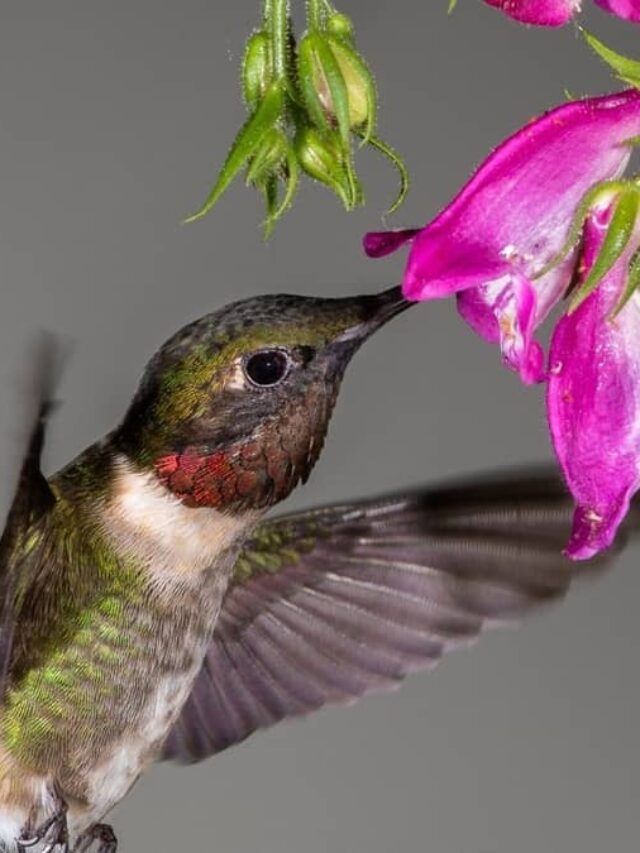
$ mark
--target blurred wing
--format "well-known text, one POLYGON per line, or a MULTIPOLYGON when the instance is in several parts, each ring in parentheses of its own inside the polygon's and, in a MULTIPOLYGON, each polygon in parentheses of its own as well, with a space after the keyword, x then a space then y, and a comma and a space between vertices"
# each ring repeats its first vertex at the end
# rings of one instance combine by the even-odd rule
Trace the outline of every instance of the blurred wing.
POLYGON ((36 544, 34 529, 40 519, 48 512, 55 500, 40 466, 47 420, 52 408, 52 393, 59 366, 59 354, 51 338, 43 336, 38 345, 28 403, 29 412, 26 427, 27 442, 19 472, 17 486, 0 541, 0 702, 4 695, 15 627, 15 615, 20 595, 28 587, 29 573, 29 553, 33 551, 36 544))
POLYGON ((305 714, 328 703, 349 703, 366 693, 395 687, 409 671, 432 668, 445 652, 475 640, 484 627, 515 619, 530 609, 562 596, 568 587, 574 565, 560 555, 570 526, 571 504, 558 480, 514 478, 296 514, 264 523, 246 545, 225 598, 210 647, 192 693, 166 743, 163 757, 189 762, 201 760, 284 718, 305 714))

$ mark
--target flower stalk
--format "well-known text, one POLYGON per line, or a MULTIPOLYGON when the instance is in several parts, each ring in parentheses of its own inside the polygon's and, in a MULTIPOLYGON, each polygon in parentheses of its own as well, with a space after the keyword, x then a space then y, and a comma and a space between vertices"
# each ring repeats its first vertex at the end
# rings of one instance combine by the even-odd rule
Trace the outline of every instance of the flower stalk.
POLYGON ((267 22, 270 26, 273 55, 273 75, 278 79, 286 80, 288 76, 288 37, 290 20, 289 15, 289 5, 288 0, 270 0, 264 12, 268 15, 267 22))

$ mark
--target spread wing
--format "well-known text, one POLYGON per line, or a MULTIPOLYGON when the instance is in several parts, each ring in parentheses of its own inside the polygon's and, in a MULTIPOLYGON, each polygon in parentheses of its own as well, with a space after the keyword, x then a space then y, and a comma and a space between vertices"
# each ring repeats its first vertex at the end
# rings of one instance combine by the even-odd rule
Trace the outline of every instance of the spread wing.
POLYGON ((327 703, 348 703, 371 691, 393 688, 411 671, 432 668, 447 651, 474 641, 485 627, 510 621, 566 593, 575 565, 561 556, 571 519, 571 504, 558 481, 547 478, 513 478, 295 514, 261 524, 239 559, 219 617, 208 653, 191 695, 165 745, 163 757, 188 762, 204 759, 285 718, 305 714, 327 703))
POLYGON ((34 360, 33 383, 28 394, 28 421, 26 427, 27 442, 18 476, 17 486, 0 541, 0 702, 4 696, 15 628, 15 616, 22 593, 26 590, 30 578, 29 565, 29 554, 36 550, 38 521, 48 512, 55 500, 40 466, 46 423, 52 407, 52 393, 59 366, 59 354, 52 338, 44 336, 38 343, 38 349, 34 360))

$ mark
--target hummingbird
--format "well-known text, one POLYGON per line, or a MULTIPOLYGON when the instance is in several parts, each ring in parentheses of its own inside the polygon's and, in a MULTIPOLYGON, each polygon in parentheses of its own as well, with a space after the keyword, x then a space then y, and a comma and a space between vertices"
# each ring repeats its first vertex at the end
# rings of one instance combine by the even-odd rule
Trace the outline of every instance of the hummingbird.
POLYGON ((555 481, 526 479, 467 484, 341 504, 264 520, 265 514, 307 479, 319 456, 346 366, 366 339, 409 306, 396 287, 378 294, 334 299, 269 294, 236 302, 182 327, 151 359, 121 423, 52 477, 42 474, 41 455, 53 402, 55 377, 50 354, 43 361, 35 415, 0 547, 0 841, 6 851, 115 853, 118 840, 105 818, 154 760, 200 761, 281 720, 305 714, 328 703, 347 703, 371 691, 393 687, 409 672, 433 667, 447 650, 470 644, 486 626, 503 623, 564 594, 571 578, 571 564, 559 552, 571 512, 565 493, 555 481))

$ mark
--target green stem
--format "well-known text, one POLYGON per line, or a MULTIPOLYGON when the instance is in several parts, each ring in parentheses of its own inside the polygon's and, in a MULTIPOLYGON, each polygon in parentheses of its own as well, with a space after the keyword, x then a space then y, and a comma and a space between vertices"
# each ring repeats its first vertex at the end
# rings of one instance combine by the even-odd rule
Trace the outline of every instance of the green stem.
POLYGON ((267 22, 270 27, 273 51, 274 76, 278 79, 286 78, 288 62, 288 25, 289 15, 288 0, 266 0, 270 7, 270 18, 267 22))
POLYGON ((322 17, 322 0, 308 0, 307 5, 307 14, 309 29, 312 30, 317 30, 321 29, 322 17))
POLYGON ((263 26, 267 27, 271 18, 272 12, 272 8, 273 4, 272 0, 264 0, 263 7, 263 26))

